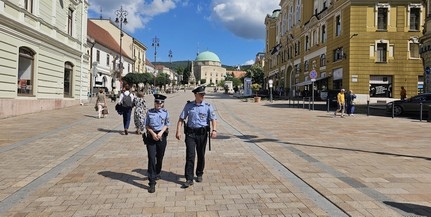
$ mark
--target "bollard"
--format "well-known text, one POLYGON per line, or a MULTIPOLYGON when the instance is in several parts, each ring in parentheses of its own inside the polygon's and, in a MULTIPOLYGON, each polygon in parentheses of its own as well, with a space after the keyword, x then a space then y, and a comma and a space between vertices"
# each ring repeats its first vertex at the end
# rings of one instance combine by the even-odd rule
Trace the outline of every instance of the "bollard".
POLYGON ((422 121, 423 117, 423 104, 421 101, 420 106, 420 121, 422 121))
POLYGON ((392 118, 394 118, 394 114, 395 102, 393 102, 392 105, 392 118))
POLYGON ((328 97, 327 99, 327 112, 329 112, 330 108, 330 101, 328 97))
POLYGON ((308 97, 308 109, 311 110, 311 99, 312 98, 308 97))
POLYGON ((367 116, 369 116, 370 112, 369 104, 369 100, 367 100, 367 116))

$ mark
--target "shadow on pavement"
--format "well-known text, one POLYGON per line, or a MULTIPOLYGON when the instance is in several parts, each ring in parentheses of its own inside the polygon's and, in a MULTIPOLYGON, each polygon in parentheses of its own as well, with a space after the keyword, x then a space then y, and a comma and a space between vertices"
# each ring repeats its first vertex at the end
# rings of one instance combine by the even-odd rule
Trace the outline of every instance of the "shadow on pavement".
POLYGON ((431 157, 416 156, 400 154, 384 152, 369 151, 365 150, 356 149, 346 148, 332 147, 315 145, 301 144, 295 144, 287 142, 279 142, 282 143, 295 146, 300 146, 313 147, 320 148, 333 149, 358 152, 368 153, 372 153, 382 155, 386 155, 400 157, 406 157, 422 159, 431 161, 431 157))
POLYGON ((375 154, 392 156, 401 157, 407 157, 421 159, 431 161, 431 157, 416 156, 410 155, 401 154, 385 152, 381 152, 362 150, 358 149, 344 148, 336 147, 322 146, 316 145, 300 144, 296 144, 288 142, 281 141, 277 139, 268 138, 252 139, 257 137, 256 136, 250 135, 243 135, 237 137, 245 141, 243 142, 254 143, 273 142, 277 142, 277 143, 290 145, 295 146, 299 146, 312 147, 319 148, 332 149, 348 151, 359 152, 375 154))
POLYGON ((99 128, 97 130, 102 132, 111 133, 115 133, 122 134, 125 132, 122 130, 115 130, 109 129, 99 128))
MULTIPOLYGON (((180 179, 180 175, 171 172, 167 172, 162 170, 161 173, 161 180, 163 180, 174 183, 178 184, 182 184, 184 183, 179 180, 180 179)), ((131 171, 134 172, 138 173, 143 176, 147 176, 147 170, 141 169, 135 169, 131 171)))
POLYGON ((121 173, 109 171, 101 171, 103 172, 99 172, 98 174, 103 176, 106 177, 124 182, 135 186, 140 188, 147 189, 148 189, 148 186, 137 182, 134 180, 145 180, 145 178, 143 178, 136 176, 124 173, 121 173))
POLYGON ((383 201, 385 204, 391 206, 408 213, 416 215, 425 216, 431 216, 431 207, 429 207, 421 205, 406 203, 402 203, 387 201, 383 201))

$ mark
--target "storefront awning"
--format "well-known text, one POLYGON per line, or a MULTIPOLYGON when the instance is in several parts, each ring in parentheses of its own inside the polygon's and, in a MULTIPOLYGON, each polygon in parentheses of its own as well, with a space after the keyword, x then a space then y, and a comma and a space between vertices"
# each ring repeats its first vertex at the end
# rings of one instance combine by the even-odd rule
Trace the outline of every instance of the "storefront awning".
MULTIPOLYGON (((302 82, 295 85, 297 87, 304 86, 312 84, 312 81, 311 80, 307 80, 307 81, 302 82)), ((322 77, 316 78, 315 82, 325 79, 329 78, 331 76, 326 76, 322 77)))

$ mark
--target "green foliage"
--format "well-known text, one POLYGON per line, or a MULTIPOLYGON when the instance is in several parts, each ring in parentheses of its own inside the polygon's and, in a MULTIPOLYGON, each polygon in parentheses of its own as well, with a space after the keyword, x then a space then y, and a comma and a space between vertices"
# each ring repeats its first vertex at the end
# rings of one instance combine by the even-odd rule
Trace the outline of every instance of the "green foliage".
POLYGON ((264 72, 262 67, 258 65, 252 65, 246 72, 246 73, 245 77, 249 77, 252 78, 252 82, 255 83, 257 83, 261 85, 264 83, 264 72))
POLYGON ((160 86, 158 87, 162 88, 160 87, 168 85, 171 81, 169 78, 169 75, 166 73, 158 73, 156 79, 156 86, 160 86))
POLYGON ((153 82, 153 75, 149 73, 128 73, 127 75, 122 78, 123 82, 127 83, 131 85, 137 85, 140 83, 148 84, 152 84, 153 82))
POLYGON ((259 91, 262 87, 262 85, 257 83, 253 83, 251 87, 251 88, 255 93, 257 97, 259 91))
POLYGON ((201 79, 200 82, 201 84, 205 84, 206 83, 206 79, 201 79))

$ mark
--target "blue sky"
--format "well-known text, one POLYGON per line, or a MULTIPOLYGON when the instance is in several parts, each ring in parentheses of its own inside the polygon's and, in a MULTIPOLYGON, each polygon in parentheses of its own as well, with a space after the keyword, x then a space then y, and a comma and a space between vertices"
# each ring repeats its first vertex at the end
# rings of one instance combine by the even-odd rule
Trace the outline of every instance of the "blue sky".
POLYGON ((172 61, 195 60, 197 52, 210 51, 218 55, 223 64, 232 66, 253 64, 257 52, 263 52, 265 48, 265 17, 274 10, 279 8, 279 0, 90 0, 89 18, 98 18, 102 15, 104 19, 110 18, 115 21, 115 11, 121 7, 128 12, 128 24, 123 26, 124 30, 147 46, 147 58, 153 62, 155 49, 152 45, 153 38, 159 38, 159 46, 157 50, 157 61, 169 62, 168 51, 172 50, 172 61))

